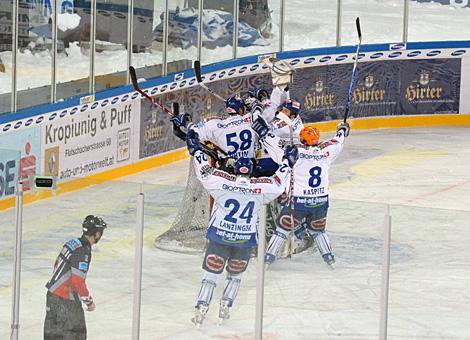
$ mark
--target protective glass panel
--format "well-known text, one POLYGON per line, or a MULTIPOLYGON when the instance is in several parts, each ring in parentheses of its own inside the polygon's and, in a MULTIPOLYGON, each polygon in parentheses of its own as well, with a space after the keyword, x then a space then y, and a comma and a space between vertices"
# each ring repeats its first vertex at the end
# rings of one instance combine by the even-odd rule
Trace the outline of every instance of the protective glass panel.
POLYGON ((10 338, 12 309, 13 274, 15 251, 15 191, 16 184, 18 177, 18 166, 20 157, 20 153, 16 151, 4 149, 0 149, 0 225, 1 229, 0 240, 0 332, 0 338, 10 338))
MULTIPOLYGON (((11 108, 11 89, 12 67, 12 37, 11 33, 13 4, 12 1, 0 1, 0 12, 7 14, 0 17, 0 113, 9 112, 11 108)), ((24 27, 23 23, 22 27, 24 27)))
POLYGON ((96 91, 107 88, 117 87, 126 83, 128 54, 127 50, 128 38, 128 11, 129 9, 127 0, 116 0, 110 1, 96 0, 96 38, 95 71, 95 87, 96 91))
POLYGON ((90 53, 90 29, 92 1, 66 1, 62 1, 58 15, 57 65, 56 82, 57 99, 63 99, 89 93, 90 53))
POLYGON ((203 63, 211 63, 232 58, 233 48, 234 6, 234 0, 206 0, 203 2, 204 8, 203 35, 202 44, 203 49, 201 58, 203 63))
POLYGON ((275 0, 271 1, 263 0, 254 0, 250 1, 239 1, 239 32, 237 57, 239 57, 277 51, 279 50, 280 33, 279 29, 280 21, 280 14, 281 0, 275 0))
MULTIPOLYGON (((335 261, 335 269, 332 270, 322 257, 321 246, 324 236, 316 236, 313 246, 289 258, 289 248, 279 253, 281 257, 270 266, 265 276, 264 315, 264 334, 271 334, 279 338, 324 339, 339 336, 350 338, 377 338, 380 295, 380 281, 384 218, 387 210, 385 205, 341 200, 330 200, 326 227, 335 261)), ((254 286, 253 280, 249 285, 254 286)), ((248 282, 243 288, 247 289, 248 282)))
POLYGON ((19 40, 17 59, 17 87, 18 91, 17 100, 17 108, 19 109, 36 105, 50 102, 51 98, 51 74, 52 56, 51 52, 52 42, 52 34, 51 17, 55 9, 52 1, 42 1, 32 2, 24 0, 19 2, 19 16, 27 19, 21 19, 21 33, 22 39, 19 40))
POLYGON ((285 1, 284 38, 284 50, 293 50, 332 46, 336 46, 336 31, 337 9, 337 1, 325 0, 310 0, 307 5, 301 5, 297 2, 285 1))
POLYGON ((343 8, 341 28, 341 45, 355 45, 358 41, 357 32, 355 24, 356 17, 360 18, 362 34, 362 44, 398 42, 402 41, 404 0, 365 0, 360 2, 352 0, 343 0, 343 8))
MULTIPOLYGON (((470 196, 468 179, 461 182, 459 190, 461 195, 453 198, 460 200, 457 205, 466 204, 465 211, 424 208, 408 206, 391 206, 392 226, 391 232, 392 240, 389 303, 389 327, 394 337, 421 338, 440 338, 453 339, 464 338, 470 334, 470 316, 462 312, 470 309, 470 277, 468 273, 470 262, 468 247, 470 240, 468 225, 470 214, 468 207, 470 196)), ((434 198, 439 200, 439 193, 435 192, 434 198)))
POLYGON ((168 73, 172 73, 187 69, 192 67, 193 61, 197 59, 198 10, 198 1, 168 0, 169 14, 168 42, 167 59, 167 69, 168 73))
POLYGON ((424 0, 418 0, 416 1, 409 1, 410 5, 409 12, 409 22, 408 41, 431 41, 454 40, 466 40, 470 39, 470 33, 468 29, 468 24, 470 21, 470 0, 438 0, 434 1, 424 0))
POLYGON ((150 78, 162 75, 162 53, 163 47, 162 42, 163 24, 165 8, 165 1, 141 0, 134 2, 133 33, 133 44, 134 46, 131 63, 136 69, 139 78, 150 78))
MULTIPOLYGON (((131 339, 132 317, 134 250, 137 199, 140 191, 140 184, 121 181, 99 181, 75 178, 59 185, 55 192, 42 190, 28 191, 25 196, 26 202, 35 201, 24 206, 23 219, 23 246, 20 321, 20 339, 32 339, 43 333, 43 327, 46 316, 46 331, 53 333, 57 325, 60 334, 70 327, 82 329, 84 324, 82 307, 84 309, 88 337, 96 339, 109 339, 111 334, 113 339, 131 339), (98 216, 107 223, 107 227, 98 243, 91 245, 91 256, 86 246, 86 239, 93 243, 103 223, 95 217, 85 218, 89 215, 98 216), (86 311, 85 302, 76 302, 77 292, 80 297, 92 296, 96 307, 96 311, 86 311), (45 316, 46 304, 46 290, 45 286, 48 282, 49 292, 47 302, 50 313, 45 316), (82 237, 84 224, 88 234, 96 235, 82 237)), ((65 333, 64 338, 73 338, 65 333)))

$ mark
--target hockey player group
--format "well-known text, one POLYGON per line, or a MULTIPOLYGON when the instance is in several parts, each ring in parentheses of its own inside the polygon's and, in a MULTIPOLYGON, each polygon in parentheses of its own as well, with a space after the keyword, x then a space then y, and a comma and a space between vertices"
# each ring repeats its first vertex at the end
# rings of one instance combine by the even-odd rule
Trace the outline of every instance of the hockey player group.
POLYGON ((202 266, 203 276, 195 307, 195 315, 191 320, 199 328, 207 314, 219 276, 226 270, 226 280, 219 308, 219 323, 228 319, 239 290, 243 273, 247 268, 258 239, 259 213, 263 204, 279 205, 275 231, 269 241, 265 256, 266 266, 272 265, 280 255, 281 250, 295 239, 308 238, 312 240, 326 264, 333 270, 335 261, 326 229, 326 219, 329 206, 329 167, 339 154, 350 129, 348 124, 344 122, 338 125, 335 136, 329 140, 321 142, 319 130, 312 126, 303 126, 300 103, 290 98, 288 83, 281 83, 284 78, 272 71, 274 87, 270 95, 265 89, 250 90, 244 99, 236 96, 226 99, 226 111, 228 117, 193 123, 189 114, 181 114, 172 119, 175 134, 186 141, 189 152, 193 159, 198 179, 214 200, 207 230, 207 245, 202 266), (220 151, 217 155, 207 147, 208 143, 220 151))

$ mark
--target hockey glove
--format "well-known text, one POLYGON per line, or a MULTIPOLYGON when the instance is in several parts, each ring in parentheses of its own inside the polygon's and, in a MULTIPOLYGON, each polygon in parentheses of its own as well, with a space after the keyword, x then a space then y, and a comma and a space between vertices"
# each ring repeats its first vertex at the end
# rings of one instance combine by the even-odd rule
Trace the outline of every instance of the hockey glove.
POLYGON ((257 133, 260 139, 261 139, 266 136, 266 135, 269 131, 269 127, 266 121, 260 116, 253 122, 252 127, 252 129, 257 133))
POLYGON ((185 132, 192 119, 190 114, 189 113, 185 113, 183 114, 174 116, 174 117, 169 120, 173 123, 173 134, 177 137, 184 141, 186 140, 186 134, 185 132))
POLYGON ((190 114, 188 113, 182 113, 184 114, 177 115, 170 119, 175 127, 181 128, 187 128, 189 123, 192 121, 192 118, 190 114))
POLYGON ((269 58, 269 60, 264 61, 270 69, 272 78, 272 82, 274 86, 283 85, 287 85, 292 83, 294 70, 289 64, 289 63, 284 60, 279 60, 275 58, 269 58))
POLYGON ((92 297, 90 296, 86 296, 88 297, 81 297, 81 301, 86 305, 87 309, 87 311, 94 311, 96 309, 96 305, 95 305, 92 297))
POLYGON ((197 132, 192 129, 189 129, 189 130, 186 137, 186 142, 189 154, 192 156, 196 153, 195 152, 202 149, 202 146, 198 135, 197 132))
POLYGON ((254 112, 257 111, 261 113, 263 110, 263 104, 258 100, 255 98, 251 97, 246 100, 245 99, 245 104, 250 112, 254 112))
POLYGON ((350 127, 349 123, 345 122, 342 122, 338 124, 336 131, 337 133, 341 130, 343 130, 344 136, 347 137, 349 136, 350 128, 350 127))
POLYGON ((299 157, 299 154, 297 146, 286 145, 283 159, 287 159, 288 162, 290 167, 292 168, 295 164, 299 157))

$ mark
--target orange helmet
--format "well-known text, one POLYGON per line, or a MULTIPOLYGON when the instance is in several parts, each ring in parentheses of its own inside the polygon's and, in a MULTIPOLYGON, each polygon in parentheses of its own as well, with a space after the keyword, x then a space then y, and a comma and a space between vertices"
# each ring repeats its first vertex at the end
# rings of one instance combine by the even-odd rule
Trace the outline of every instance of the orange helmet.
POLYGON ((308 126, 302 129, 299 134, 301 143, 305 145, 313 146, 318 144, 320 139, 320 133, 318 129, 314 127, 308 126))

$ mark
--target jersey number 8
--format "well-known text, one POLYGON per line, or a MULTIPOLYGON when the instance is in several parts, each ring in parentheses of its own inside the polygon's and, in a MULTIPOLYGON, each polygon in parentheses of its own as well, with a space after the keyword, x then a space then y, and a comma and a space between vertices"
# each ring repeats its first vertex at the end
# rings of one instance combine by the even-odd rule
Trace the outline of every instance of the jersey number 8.
POLYGON ((309 173, 311 177, 309 179, 309 186, 314 188, 320 186, 321 182, 321 176, 322 168, 318 166, 317 166, 310 169, 309 173))

